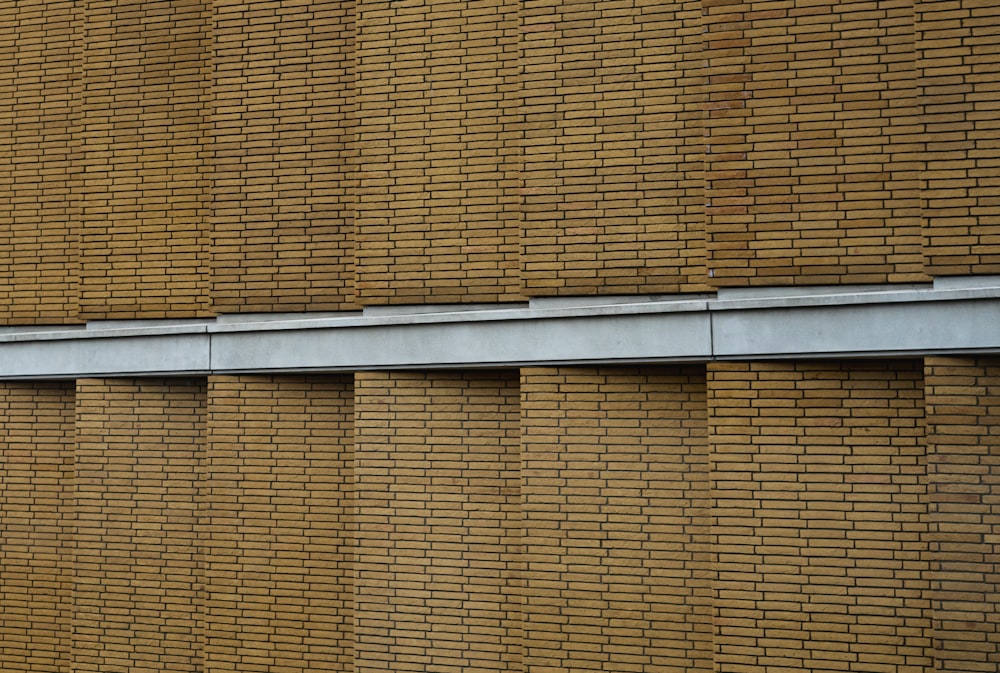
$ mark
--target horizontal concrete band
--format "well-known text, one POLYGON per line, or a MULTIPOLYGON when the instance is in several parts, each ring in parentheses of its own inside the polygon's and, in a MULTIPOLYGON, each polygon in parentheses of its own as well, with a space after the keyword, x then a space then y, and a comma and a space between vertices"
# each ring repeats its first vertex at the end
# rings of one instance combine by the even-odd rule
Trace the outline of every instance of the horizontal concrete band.
POLYGON ((117 376, 431 368, 462 368, 556 364, 653 363, 806 358, 903 357, 929 354, 1000 353, 1000 280, 994 277, 903 287, 893 286, 721 291, 717 296, 697 296, 542 299, 519 305, 381 308, 346 314, 322 315, 221 316, 215 320, 100 322, 72 328, 6 328, 0 335, 0 379, 48 379, 117 376))

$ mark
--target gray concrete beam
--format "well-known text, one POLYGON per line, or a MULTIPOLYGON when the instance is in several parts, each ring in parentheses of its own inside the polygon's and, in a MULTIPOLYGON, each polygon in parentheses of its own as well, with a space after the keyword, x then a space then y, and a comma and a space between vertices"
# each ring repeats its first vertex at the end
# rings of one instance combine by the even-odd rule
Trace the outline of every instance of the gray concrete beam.
POLYGON ((679 296, 550 299, 526 304, 465 307, 421 307, 322 315, 224 316, 212 321, 106 321, 79 327, 8 328, 0 332, 0 379, 50 379, 101 376, 176 375, 216 373, 520 366, 555 364, 654 363, 747 359, 913 357, 931 353, 1000 353, 1000 287, 980 280, 920 286, 875 286, 724 292, 719 297, 679 296))

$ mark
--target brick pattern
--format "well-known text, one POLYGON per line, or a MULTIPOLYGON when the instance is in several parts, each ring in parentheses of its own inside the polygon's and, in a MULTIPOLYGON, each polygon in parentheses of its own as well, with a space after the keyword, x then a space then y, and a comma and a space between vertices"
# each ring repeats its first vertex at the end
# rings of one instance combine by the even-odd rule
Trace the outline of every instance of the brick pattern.
POLYGON ((86 3, 86 13, 82 103, 84 168, 80 241, 79 316, 86 319, 195 317, 208 309, 205 148, 203 141, 208 68, 208 7, 189 0, 161 0, 139 3, 122 0, 96 0, 86 3))
POLYGON ((72 384, 56 382, 26 383, 5 382, 0 387, 0 493, 0 660, 1 670, 40 673, 60 673, 69 670, 71 638, 72 600, 72 463, 74 428, 72 384))
POLYGON ((565 3, 554 0, 521 1, 524 138, 521 259, 522 288, 525 295, 577 295, 676 292, 702 289, 704 274, 704 64, 701 3, 696 1, 622 0, 565 3))
POLYGON ((219 313, 350 309, 353 298, 353 196, 350 191, 354 94, 354 3, 345 0, 284 3, 259 0, 221 0, 212 4, 212 116, 211 145, 213 156, 211 283, 212 308, 219 313))
POLYGON ((518 552, 520 541, 520 465, 518 427, 518 388, 516 372, 357 373, 355 380, 356 485, 358 519, 356 581, 356 672, 520 671, 521 667, 518 552))
POLYGON ((818 671, 873 670, 928 671, 932 662, 929 608, 927 597, 925 446, 922 372, 916 363, 720 363, 708 365, 708 397, 715 549, 715 658, 718 672, 757 670, 818 671))
POLYGON ((205 484, 208 516, 205 663, 205 671, 273 672, 353 671, 353 466, 353 395, 351 377, 215 376, 209 382, 208 437, 205 484))
POLYGON ((930 496, 930 556, 932 564, 930 595, 934 611, 935 670, 967 673, 996 671, 1000 664, 1000 607, 996 598, 1000 595, 1000 542, 996 534, 1000 519, 1000 360, 993 358, 957 358, 927 357, 925 368, 930 496))
POLYGON ((1000 663, 995 492, 1000 485, 1000 359, 928 357, 925 361, 714 363, 703 366, 530 368, 514 371, 374 372, 329 376, 220 376, 198 379, 106 379, 59 382, 5 383, 0 394, 0 654, 3 670, 20 671, 539 671, 810 671, 881 670, 987 672, 1000 663))
POLYGON ((717 286, 778 285, 899 282, 922 279, 919 178, 923 148, 916 87, 913 0, 847 3, 832 0, 787 2, 706 0, 709 80, 707 179, 708 272, 717 286))
POLYGON ((146 671, 201 672, 204 562, 200 531, 204 522, 199 497, 203 474, 206 395, 204 381, 181 379, 80 379, 76 387, 75 515, 73 657, 73 672, 146 671))
POLYGON ((920 90, 927 151, 924 174, 923 210, 925 269, 932 275, 1000 274, 1000 219, 996 194, 1000 188, 1000 129, 997 124, 997 90, 1000 85, 1000 52, 996 28, 1000 20, 1000 4, 995 1, 951 0, 943 2, 916 2, 920 90))
POLYGON ((356 203, 356 290, 359 304, 387 304, 513 301, 519 299, 518 252, 518 3, 513 0, 406 2, 365 0, 359 4, 357 29, 358 189, 356 203))
POLYGON ((541 673, 561 671, 712 671, 712 635, 708 469, 704 367, 618 369, 534 368, 522 370, 522 467, 525 564, 524 633, 526 670, 541 673))
POLYGON ((926 281, 927 275, 1000 274, 994 196, 998 163, 993 115, 1000 64, 994 27, 1000 11, 996 1, 774 2, 762 0, 598 0, 566 4, 548 0, 412 3, 335 0, 307 3, 94 0, 87 3, 38 0, 0 6, 0 123, 0 300, 0 324, 71 323, 89 319, 195 317, 213 313, 327 311, 379 304, 521 301, 528 296, 691 292, 729 286, 845 284, 926 281))
POLYGON ((80 3, 66 1, 0 2, 0 324, 39 324, 72 322, 76 312, 76 288, 78 193, 78 148, 80 49, 79 31, 80 3))

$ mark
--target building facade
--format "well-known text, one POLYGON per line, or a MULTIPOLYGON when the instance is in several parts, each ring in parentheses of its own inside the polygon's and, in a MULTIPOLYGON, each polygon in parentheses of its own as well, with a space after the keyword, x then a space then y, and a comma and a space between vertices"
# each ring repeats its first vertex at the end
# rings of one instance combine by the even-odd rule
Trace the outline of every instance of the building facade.
POLYGON ((998 671, 1000 663, 1000 6, 998 0, 472 0, 153 0, 0 0, 0 670, 40 672, 631 672, 998 671))

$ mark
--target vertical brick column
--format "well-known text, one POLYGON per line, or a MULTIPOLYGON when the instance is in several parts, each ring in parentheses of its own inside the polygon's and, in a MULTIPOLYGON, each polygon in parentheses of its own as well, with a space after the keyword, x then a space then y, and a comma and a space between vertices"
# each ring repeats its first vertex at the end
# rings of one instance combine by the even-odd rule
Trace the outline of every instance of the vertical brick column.
POLYGON ((357 66, 358 161, 356 287, 359 304, 402 304, 511 301, 519 299, 518 262, 518 2, 511 0, 481 0, 477 2, 396 2, 389 0, 363 0, 358 3, 357 66))
POLYGON ((127 0, 97 0, 86 3, 82 111, 84 174, 80 243, 79 308, 81 318, 168 318, 201 316, 207 307, 206 154, 203 144, 208 71, 208 5, 188 0, 160 0, 138 3, 127 0))
POLYGON ((0 197, 0 324, 52 324, 76 321, 76 252, 79 199, 78 145, 80 54, 80 21, 82 2, 53 1, 5 2, 0 7, 0 197))
POLYGON ((1000 131, 996 124, 997 89, 1000 84, 1000 56, 996 27, 1000 21, 1000 4, 995 1, 951 0, 944 2, 917 1, 918 65, 926 155, 923 198, 924 253, 927 272, 934 275, 1000 274, 1000 227, 995 196, 1000 188, 1000 131))
POLYGON ((928 357, 925 368, 928 441, 928 478, 931 508, 930 519, 931 594, 934 618, 935 670, 969 673, 995 671, 1000 664, 1000 608, 996 599, 1000 591, 1000 540, 997 535, 1000 518, 1000 360, 993 358, 958 358, 928 357))
POLYGON ((76 544, 73 595, 73 671, 101 673, 112 671, 149 671, 194 672, 202 670, 202 599, 204 563, 199 530, 202 520, 199 492, 204 454, 205 410, 205 387, 202 381, 182 379, 156 380, 104 379, 77 381, 75 474, 76 482, 76 544))
POLYGON ((352 390, 350 377, 218 376, 209 380, 208 449, 204 486, 207 521, 206 557, 205 671, 288 672, 353 671, 353 592, 351 542, 353 515, 352 390))
POLYGON ((705 383, 703 367, 620 369, 560 368, 528 368, 522 371, 522 467, 525 564, 524 631, 526 669, 536 673, 564 671, 712 671, 712 650, 708 470, 705 436, 705 383))
POLYGON ((69 669, 72 609, 72 541, 73 533, 72 500, 72 461, 74 430, 72 385, 64 383, 6 383, 0 385, 0 572, 0 667, 5 671, 60 673, 69 669))
POLYGON ((919 178, 923 147, 917 107, 913 0, 866 3, 800 0, 779 5, 763 0, 721 0, 705 4, 709 77, 707 183, 708 269, 718 286, 802 285, 899 282, 922 278, 919 178))
POLYGON ((688 291, 700 289, 704 272, 704 178, 703 167, 704 63, 701 2, 685 0, 607 0, 567 3, 556 0, 527 0, 520 3, 524 126, 521 281, 524 293, 529 296, 615 294, 688 291))
POLYGON ((332 0, 303 3, 280 3, 258 0, 218 0, 212 3, 212 100, 211 139, 213 156, 211 297, 213 310, 220 313, 283 311, 337 310, 351 304, 353 293, 353 195, 349 193, 349 178, 354 95, 354 1, 332 0))
POLYGON ((753 669, 790 671, 921 670, 931 662, 927 589, 925 461, 921 369, 912 362, 860 363, 811 363, 709 364, 708 396, 716 570, 715 589, 716 665, 721 673, 753 669))
POLYGON ((520 671, 521 666, 518 553, 520 537, 518 395, 516 372, 360 373, 356 375, 356 477, 358 520, 356 585, 357 673, 452 671, 520 671))

